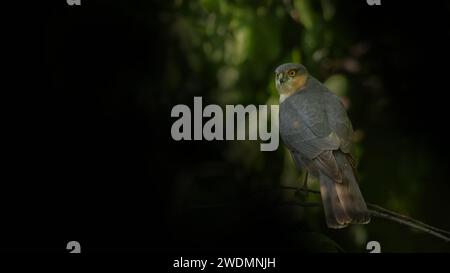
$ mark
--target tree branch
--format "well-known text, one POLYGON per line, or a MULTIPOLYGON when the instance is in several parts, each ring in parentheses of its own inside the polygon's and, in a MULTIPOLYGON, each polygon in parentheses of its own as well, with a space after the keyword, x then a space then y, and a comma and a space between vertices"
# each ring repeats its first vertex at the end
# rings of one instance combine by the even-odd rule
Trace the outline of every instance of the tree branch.
MULTIPOLYGON (((367 205, 372 216, 385 219, 396 222, 400 224, 408 226, 432 235, 442 239, 447 242, 450 242, 450 237, 444 235, 450 235, 450 232, 442 229, 438 228, 432 226, 410 217, 405 215, 400 214, 396 212, 391 211, 380 206, 375 204, 367 203, 367 205)), ((320 191, 313 190, 301 188, 289 187, 284 186, 280 189, 289 190, 296 190, 316 194, 320 194, 320 191)))
MULTIPOLYGON (((408 227, 416 229, 434 236, 443 240, 446 242, 450 242, 450 237, 445 235, 450 235, 449 231, 438 228, 432 226, 410 217, 405 215, 400 214, 396 212, 391 211, 380 206, 375 204, 367 203, 367 205, 372 216, 389 220, 408 227)), ((270 192, 280 190, 292 190, 305 192, 315 194, 320 194, 320 191, 308 189, 289 186, 281 186, 281 187, 258 190, 250 193, 247 197, 266 192, 270 192)), ((316 202, 283 201, 285 202, 277 203, 277 205, 291 206, 312 207, 322 207, 323 204, 316 202)), ((230 203, 212 204, 196 206, 192 208, 201 208, 222 207, 232 205, 237 203, 235 202, 228 202, 230 203)))
POLYGON ((403 220, 399 217, 394 216, 390 214, 381 212, 379 211, 371 210, 369 209, 371 215, 379 218, 383 218, 392 221, 399 223, 399 224, 409 226, 409 227, 417 229, 434 236, 442 239, 446 242, 450 242, 450 237, 448 237, 442 234, 435 231, 434 232, 435 227, 431 227, 434 229, 427 228, 421 225, 415 224, 414 222, 410 221, 403 220))
POLYGON ((411 222, 429 229, 442 234, 450 235, 450 232, 445 230, 434 227, 420 221, 412 218, 408 216, 397 213, 386 209, 382 207, 375 204, 373 204, 367 203, 368 208, 382 212, 386 213, 395 217, 411 222))

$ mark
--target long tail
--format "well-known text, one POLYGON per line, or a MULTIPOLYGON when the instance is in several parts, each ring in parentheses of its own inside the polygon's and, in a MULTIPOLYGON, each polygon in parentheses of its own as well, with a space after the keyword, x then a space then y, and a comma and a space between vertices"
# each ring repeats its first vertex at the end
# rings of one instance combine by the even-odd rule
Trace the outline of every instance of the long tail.
POLYGON ((355 224, 365 224, 370 222, 370 216, 365 202, 358 185, 355 171, 347 155, 339 151, 333 151, 333 157, 340 172, 340 180, 329 176, 326 173, 319 171, 319 176, 321 193, 326 221, 329 228, 342 228, 346 226, 350 223, 355 224))
POLYGON ((319 179, 320 181, 320 188, 323 205, 327 226, 330 228, 342 228, 347 226, 351 222, 351 218, 344 209, 339 199, 336 187, 336 183, 332 179, 325 175, 321 174, 319 179))
POLYGON ((338 151, 334 153, 337 162, 340 167, 342 173, 343 179, 343 183, 339 184, 336 184, 336 188, 338 196, 344 209, 348 214, 352 220, 351 223, 358 224, 366 224, 370 222, 370 214, 367 208, 366 204, 359 187, 357 181, 356 172, 352 164, 348 155, 338 151))

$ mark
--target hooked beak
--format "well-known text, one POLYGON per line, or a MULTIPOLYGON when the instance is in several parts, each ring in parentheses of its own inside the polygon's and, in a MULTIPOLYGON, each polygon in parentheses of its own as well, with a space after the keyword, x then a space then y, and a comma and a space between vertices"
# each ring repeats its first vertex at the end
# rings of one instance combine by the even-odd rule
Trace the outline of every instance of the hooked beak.
POLYGON ((278 81, 279 85, 285 84, 284 83, 288 80, 286 78, 282 77, 278 79, 278 81))
POLYGON ((281 85, 282 84, 286 81, 285 77, 281 74, 277 74, 276 76, 276 80, 277 84, 281 85))

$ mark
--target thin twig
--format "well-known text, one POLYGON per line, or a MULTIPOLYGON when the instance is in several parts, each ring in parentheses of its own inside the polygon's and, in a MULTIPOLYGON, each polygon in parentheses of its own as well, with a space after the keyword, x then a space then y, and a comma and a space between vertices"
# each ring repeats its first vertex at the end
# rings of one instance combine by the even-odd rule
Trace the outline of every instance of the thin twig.
POLYGON ((450 237, 448 237, 429 228, 427 228, 421 225, 416 224, 410 221, 406 221, 399 218, 390 214, 377 211, 373 210, 369 210, 370 214, 379 218, 382 218, 396 222, 400 224, 405 225, 435 236, 442 239, 447 242, 450 242, 450 237))
POLYGON ((282 202, 279 202, 275 204, 278 206, 293 206, 310 207, 321 207, 322 205, 321 203, 315 202, 308 202, 290 201, 286 201, 282 202))
POLYGON ((391 215, 416 224, 437 232, 440 233, 447 234, 445 235, 450 235, 450 232, 442 229, 431 226, 425 223, 405 215, 400 214, 386 209, 380 206, 375 204, 367 203, 368 207, 381 212, 384 212, 391 215))

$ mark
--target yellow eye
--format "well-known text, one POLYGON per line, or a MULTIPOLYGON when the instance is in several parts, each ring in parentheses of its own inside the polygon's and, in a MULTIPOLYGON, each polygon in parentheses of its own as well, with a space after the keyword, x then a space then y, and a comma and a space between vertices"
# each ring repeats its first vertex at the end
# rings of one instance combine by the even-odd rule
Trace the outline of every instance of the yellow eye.
POLYGON ((296 71, 292 70, 288 72, 288 74, 290 77, 294 77, 296 75, 296 71))

